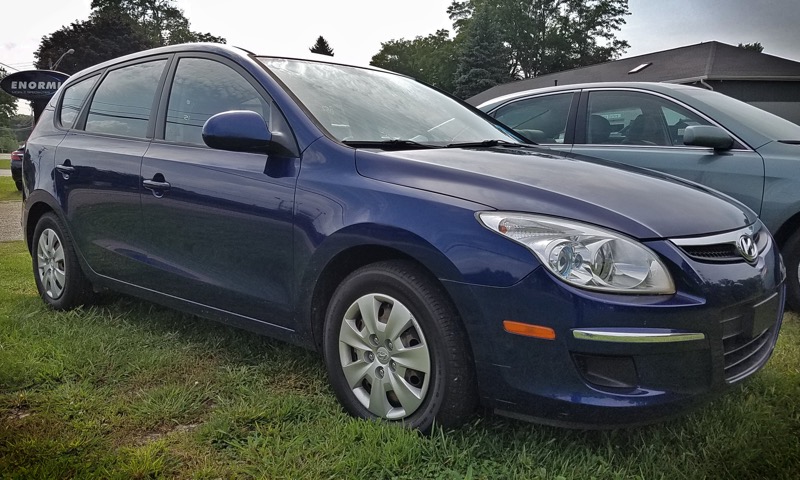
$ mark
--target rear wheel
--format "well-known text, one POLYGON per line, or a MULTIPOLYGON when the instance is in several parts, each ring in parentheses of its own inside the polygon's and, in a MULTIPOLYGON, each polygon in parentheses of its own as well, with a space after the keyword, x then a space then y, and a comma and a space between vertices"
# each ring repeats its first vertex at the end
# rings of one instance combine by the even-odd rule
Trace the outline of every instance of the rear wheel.
POLYGON ((68 310, 89 302, 92 295, 91 285, 82 272, 76 256, 72 242, 61 222, 55 214, 47 213, 40 218, 36 226, 33 238, 32 250, 32 265, 37 288, 42 299, 51 307, 58 310, 68 310))
POLYGON ((327 310, 323 346, 330 380, 337 397, 347 411, 353 416, 402 422, 405 426, 426 431, 433 425, 452 426, 461 423, 473 411, 476 399, 474 378, 468 344, 460 323, 442 288, 423 271, 410 262, 393 261, 373 264, 359 269, 345 279, 334 294, 327 310))
POLYGON ((800 312, 800 230, 797 230, 784 245, 782 250, 782 254, 787 272, 787 303, 789 307, 796 312, 800 312))

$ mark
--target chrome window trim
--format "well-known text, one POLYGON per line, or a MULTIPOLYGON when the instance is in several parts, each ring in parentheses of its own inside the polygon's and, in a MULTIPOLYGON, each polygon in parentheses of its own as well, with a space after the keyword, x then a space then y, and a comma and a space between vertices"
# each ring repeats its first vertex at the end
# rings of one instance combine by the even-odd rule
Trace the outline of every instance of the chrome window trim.
POLYGON ((571 329, 574 339, 583 340, 604 342, 627 343, 669 343, 695 341, 705 340, 706 337, 704 333, 696 332, 685 332, 665 331, 662 329, 651 329, 651 332, 643 331, 634 332, 609 329, 571 329))

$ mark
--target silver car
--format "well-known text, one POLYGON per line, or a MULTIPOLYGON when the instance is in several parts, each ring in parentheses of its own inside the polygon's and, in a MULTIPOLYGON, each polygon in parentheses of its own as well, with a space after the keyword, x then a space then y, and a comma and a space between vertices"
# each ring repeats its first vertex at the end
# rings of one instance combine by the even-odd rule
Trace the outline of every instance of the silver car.
POLYGON ((657 170, 695 181, 728 194, 754 210, 773 233, 781 249, 788 272, 788 306, 800 312, 800 126, 760 109, 722 94, 699 87, 661 83, 606 82, 568 85, 516 92, 483 102, 476 106, 534 142, 559 150, 657 170))

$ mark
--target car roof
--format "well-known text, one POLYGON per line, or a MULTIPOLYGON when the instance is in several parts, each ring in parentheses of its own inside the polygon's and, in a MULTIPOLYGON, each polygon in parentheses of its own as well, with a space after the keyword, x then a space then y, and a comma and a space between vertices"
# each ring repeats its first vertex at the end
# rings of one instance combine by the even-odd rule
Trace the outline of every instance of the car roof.
POLYGON ((474 96, 466 101, 485 111, 491 110, 495 106, 517 98, 540 94, 575 91, 583 89, 608 88, 624 88, 645 90, 666 93, 689 89, 700 88, 695 86, 661 82, 595 82, 591 83, 585 83, 546 87, 522 90, 481 101, 481 94, 474 96), (477 99, 479 103, 474 103, 477 99))
POLYGON ((298 60, 319 63, 323 63, 369 69, 404 76, 400 74, 373 66, 339 62, 330 57, 323 55, 263 55, 254 53, 244 48, 217 43, 197 42, 199 43, 186 43, 154 48, 133 53, 119 57, 94 65, 76 73, 72 77, 81 77, 117 64, 150 56, 177 53, 193 52, 200 53, 217 53, 229 58, 240 58, 244 57, 255 58, 278 58, 290 60, 298 60))

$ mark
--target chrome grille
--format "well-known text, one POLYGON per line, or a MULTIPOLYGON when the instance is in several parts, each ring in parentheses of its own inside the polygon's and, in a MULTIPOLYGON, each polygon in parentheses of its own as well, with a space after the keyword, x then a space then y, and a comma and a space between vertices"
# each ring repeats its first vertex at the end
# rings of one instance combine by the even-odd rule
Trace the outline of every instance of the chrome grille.
POLYGON ((737 241, 744 235, 751 235, 755 243, 760 256, 770 245, 770 235, 759 222, 753 225, 737 231, 704 237, 683 238, 670 240, 688 256, 693 259, 704 262, 725 263, 744 262, 745 260, 737 247, 737 241))

